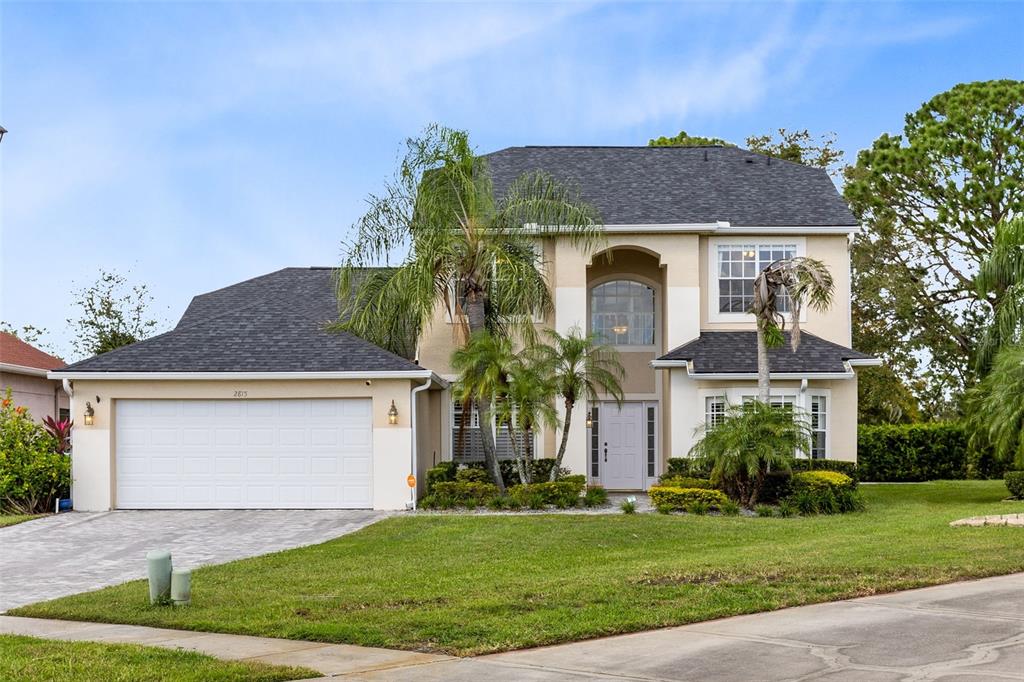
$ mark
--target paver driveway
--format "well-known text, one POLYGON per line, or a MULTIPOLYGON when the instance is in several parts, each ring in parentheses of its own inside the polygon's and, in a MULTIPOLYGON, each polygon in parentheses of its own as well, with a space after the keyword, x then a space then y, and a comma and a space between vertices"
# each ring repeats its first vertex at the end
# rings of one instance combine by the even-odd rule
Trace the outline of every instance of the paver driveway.
POLYGON ((39 519, 0 529, 0 612, 18 606, 81 592, 144 577, 146 551, 159 548, 171 551, 175 567, 193 568, 203 564, 220 563, 295 547, 319 543, 360 529, 388 515, 383 512, 339 510, 262 510, 256 511, 192 510, 186 511, 120 511, 101 513, 69 513, 39 519))

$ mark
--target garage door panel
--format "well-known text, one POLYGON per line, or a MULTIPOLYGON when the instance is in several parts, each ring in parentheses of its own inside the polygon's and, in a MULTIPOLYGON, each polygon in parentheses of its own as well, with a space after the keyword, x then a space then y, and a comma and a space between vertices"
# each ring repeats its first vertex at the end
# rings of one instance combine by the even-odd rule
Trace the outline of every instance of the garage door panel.
POLYGON ((369 399, 313 399, 303 400, 214 401, 206 400, 124 400, 116 402, 117 507, 122 508, 365 508, 371 506, 372 423, 369 399))

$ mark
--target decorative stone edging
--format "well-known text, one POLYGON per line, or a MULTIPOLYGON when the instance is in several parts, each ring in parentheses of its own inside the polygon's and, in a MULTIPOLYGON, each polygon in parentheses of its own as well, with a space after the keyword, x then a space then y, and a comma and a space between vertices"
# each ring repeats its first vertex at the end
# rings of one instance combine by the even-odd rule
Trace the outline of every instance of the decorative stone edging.
POLYGON ((950 522, 949 526, 1017 526, 1024 527, 1024 513, 1016 514, 994 515, 971 517, 950 522))

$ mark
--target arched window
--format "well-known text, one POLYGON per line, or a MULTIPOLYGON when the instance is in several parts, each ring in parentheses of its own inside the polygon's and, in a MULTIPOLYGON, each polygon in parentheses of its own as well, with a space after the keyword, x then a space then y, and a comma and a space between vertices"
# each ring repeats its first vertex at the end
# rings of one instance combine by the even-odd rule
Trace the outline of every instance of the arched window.
POLYGON ((591 291, 591 330, 604 343, 616 345, 654 345, 655 323, 655 312, 654 289, 639 282, 628 280, 614 280, 595 286, 591 291))

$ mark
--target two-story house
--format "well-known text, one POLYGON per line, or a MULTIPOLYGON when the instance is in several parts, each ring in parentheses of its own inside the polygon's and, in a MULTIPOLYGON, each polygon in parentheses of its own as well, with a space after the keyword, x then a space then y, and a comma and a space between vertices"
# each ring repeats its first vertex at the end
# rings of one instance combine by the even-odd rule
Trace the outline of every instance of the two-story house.
MULTIPOLYGON (((827 312, 806 311, 799 353, 784 347, 770 351, 774 400, 808 413, 816 436, 810 457, 856 460, 857 367, 878 362, 851 348, 849 245, 857 224, 826 172, 731 147, 516 147, 485 156, 498 192, 521 173, 540 169, 576 186, 601 215, 608 240, 598 252, 585 252, 560 239, 538 239, 538 252, 555 301, 553 316, 537 323, 567 333, 576 328, 590 331, 617 348, 625 368, 623 405, 604 400, 576 407, 585 418, 573 419, 564 465, 611 490, 643 490, 657 480, 669 457, 687 456, 696 428, 756 393, 756 349, 753 318, 748 313, 756 272, 778 258, 809 255, 825 262, 837 283, 834 304, 827 312)), ((449 358, 459 334, 442 310, 419 341, 416 361, 405 360, 352 335, 324 331, 337 312, 331 268, 289 268, 195 297, 174 331, 67 367, 50 375, 65 380, 76 421, 73 462, 76 508, 404 508, 421 493, 425 470, 441 460, 472 461, 482 457, 474 431, 488 426, 451 399, 449 358)), ((555 455, 558 429, 537 434, 536 452, 543 457, 555 455)), ((510 455, 506 437, 498 433, 499 450, 510 455)))

